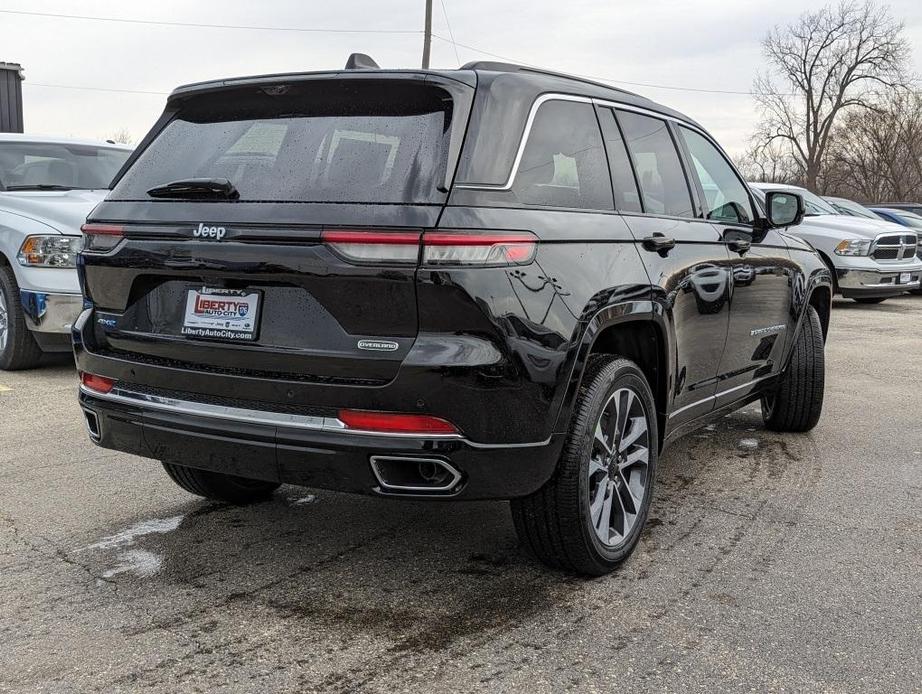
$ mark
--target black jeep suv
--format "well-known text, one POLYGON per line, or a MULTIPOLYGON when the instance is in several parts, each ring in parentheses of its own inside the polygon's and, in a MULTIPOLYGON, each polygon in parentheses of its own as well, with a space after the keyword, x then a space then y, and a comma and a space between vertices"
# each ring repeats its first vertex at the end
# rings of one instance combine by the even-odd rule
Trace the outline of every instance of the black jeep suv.
POLYGON ((648 514, 658 455, 669 442, 727 411, 760 399, 768 428, 806 432, 820 418, 831 285, 829 272, 810 247, 780 230, 799 221, 804 209, 797 194, 771 193, 758 204, 717 143, 693 120, 639 96, 588 81, 507 64, 475 63, 450 71, 364 69, 230 79, 179 87, 86 225, 80 272, 88 307, 74 327, 81 402, 91 436, 99 445, 160 460, 171 478, 188 492, 237 504, 265 498, 282 483, 415 499, 511 499, 516 528, 526 546, 550 565, 592 575, 608 572, 632 552, 648 514))

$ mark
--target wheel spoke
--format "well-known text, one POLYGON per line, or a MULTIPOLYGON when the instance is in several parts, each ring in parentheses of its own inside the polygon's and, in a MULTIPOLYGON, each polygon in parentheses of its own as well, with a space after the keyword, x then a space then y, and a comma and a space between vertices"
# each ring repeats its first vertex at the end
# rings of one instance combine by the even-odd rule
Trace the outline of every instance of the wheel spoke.
POLYGON ((589 465, 589 476, 590 480, 594 476, 600 472, 607 472, 607 467, 603 461, 598 458, 590 458, 589 465))
POLYGON ((636 496, 629 483, 628 478, 624 475, 623 471, 619 471, 623 487, 624 494, 630 502, 631 508, 631 513, 636 516, 640 510, 642 497, 636 496))
POLYGON ((614 493, 613 486, 609 480, 604 484, 605 493, 601 513, 596 526, 597 531, 603 539, 607 539, 610 534, 612 505, 614 493))
POLYGON ((618 531, 622 538, 628 534, 630 528, 627 510, 626 510, 623 497, 622 492, 616 488, 614 496, 616 496, 618 501, 617 508, 620 522, 618 531))
POLYGON ((634 399, 634 395, 632 391, 628 389, 624 389, 616 392, 617 406, 617 418, 615 434, 615 440, 619 445, 625 433, 631 407, 634 399))
POLYGON ((624 462, 619 464, 619 470, 625 470, 635 465, 640 464, 646 465, 649 458, 649 451, 646 447, 638 446, 625 457, 624 462))
POLYGON ((619 452, 624 452, 638 441, 648 430, 644 416, 639 416, 630 418, 630 425, 628 430, 622 438, 619 447, 619 452))
POLYGON ((590 514, 593 526, 593 527, 598 528, 599 524, 599 520, 604 504, 605 497, 608 484, 607 480, 601 480, 597 486, 595 494, 590 505, 590 514))
POLYGON ((612 445, 610 444, 602 427, 601 420, 597 425, 595 431, 594 440, 600 444, 608 456, 611 455, 613 451, 612 445))

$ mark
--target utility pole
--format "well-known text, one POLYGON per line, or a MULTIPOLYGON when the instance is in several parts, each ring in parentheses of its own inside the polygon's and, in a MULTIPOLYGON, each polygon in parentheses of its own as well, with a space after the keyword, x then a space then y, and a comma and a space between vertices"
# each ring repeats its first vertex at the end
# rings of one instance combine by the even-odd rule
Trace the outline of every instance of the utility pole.
POLYGON ((425 0, 425 21, 424 40, 422 60, 422 69, 428 69, 430 64, 430 58, 432 22, 432 0, 425 0))

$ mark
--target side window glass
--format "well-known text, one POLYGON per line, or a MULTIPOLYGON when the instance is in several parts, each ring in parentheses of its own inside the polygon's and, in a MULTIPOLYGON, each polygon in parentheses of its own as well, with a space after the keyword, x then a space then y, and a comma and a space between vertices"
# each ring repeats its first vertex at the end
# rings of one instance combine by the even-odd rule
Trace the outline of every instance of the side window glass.
POLYGON ((593 107, 586 103, 551 100, 541 105, 536 114, 516 176, 512 190, 521 202, 534 205, 605 210, 613 209, 611 187, 600 130, 593 107))
POLYGON ((705 195, 706 203, 706 215, 708 219, 722 222, 751 224, 754 217, 751 202, 746 188, 719 150, 703 136, 688 128, 680 127, 705 195))
POLYGON ((646 213, 684 217, 694 217, 692 199, 676 148, 665 121, 632 112, 619 110, 618 114, 627 147, 632 155, 646 213))
POLYGON ((617 122, 612 109, 604 108, 599 111, 603 127, 603 134, 611 173, 616 209, 628 212, 643 212, 640 197, 630 160, 617 122))

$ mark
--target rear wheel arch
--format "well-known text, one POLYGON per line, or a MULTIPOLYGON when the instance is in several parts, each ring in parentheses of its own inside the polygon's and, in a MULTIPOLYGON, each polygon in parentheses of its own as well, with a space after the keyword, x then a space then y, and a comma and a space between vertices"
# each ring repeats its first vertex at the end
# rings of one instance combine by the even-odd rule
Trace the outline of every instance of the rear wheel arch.
MULTIPOLYGON (((636 318, 614 322, 607 325, 597 332, 587 355, 587 363, 593 355, 610 355, 630 360, 638 366, 646 378, 653 394, 656 407, 660 448, 666 421, 668 377, 667 342, 662 328, 655 320, 648 318, 636 318)), ((584 367, 580 380, 586 375, 584 367)))

